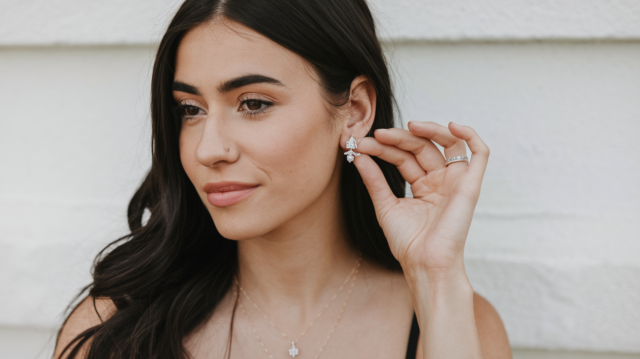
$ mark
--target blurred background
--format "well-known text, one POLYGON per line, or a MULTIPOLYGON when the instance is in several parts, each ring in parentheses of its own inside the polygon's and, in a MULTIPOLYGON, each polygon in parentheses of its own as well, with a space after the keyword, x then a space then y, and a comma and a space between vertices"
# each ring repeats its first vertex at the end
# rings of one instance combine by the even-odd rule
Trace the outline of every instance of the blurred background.
MULTIPOLYGON (((640 358, 640 151, 640 0, 369 0, 392 70, 404 126, 408 120, 462 123, 473 127, 490 147, 492 152, 465 252, 466 267, 474 289, 493 304, 504 321, 516 358, 640 358)), ((150 165, 149 82, 156 45, 180 0, 0 0, 0 359, 48 358, 66 306, 81 287, 89 283, 92 259, 106 243, 126 233, 126 205, 150 165)))

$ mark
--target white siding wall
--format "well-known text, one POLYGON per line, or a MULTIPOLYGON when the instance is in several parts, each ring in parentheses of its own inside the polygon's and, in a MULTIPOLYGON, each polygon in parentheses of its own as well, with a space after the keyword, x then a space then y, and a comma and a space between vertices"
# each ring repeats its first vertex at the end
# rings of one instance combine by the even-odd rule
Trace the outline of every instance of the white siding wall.
MULTIPOLYGON (((376 0, 372 3, 391 62, 404 120, 454 121, 474 127, 493 151, 466 250, 467 269, 475 290, 489 299, 502 315, 513 347, 640 353, 640 154, 636 145, 640 131, 640 0, 568 0, 478 0, 474 1, 376 0)), ((76 0, 0 0, 0 305, 0 348, 26 336, 29 328, 55 328, 65 306, 79 288, 88 282, 91 259, 105 243, 125 233, 126 203, 149 166, 148 90, 154 47, 178 2, 151 0, 95 2, 76 0)), ((16 358, 16 352, 0 351, 0 357, 16 358)), ((34 330, 34 338, 42 337, 43 330, 34 330)))

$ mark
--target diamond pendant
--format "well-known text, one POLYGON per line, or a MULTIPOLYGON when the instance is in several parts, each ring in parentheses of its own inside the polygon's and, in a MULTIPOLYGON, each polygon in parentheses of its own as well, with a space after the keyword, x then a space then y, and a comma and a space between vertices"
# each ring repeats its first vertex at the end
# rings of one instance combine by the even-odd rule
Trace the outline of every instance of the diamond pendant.
POLYGON ((289 349, 289 354, 290 356, 295 358, 296 355, 299 355, 299 351, 298 348, 295 347, 295 343, 291 341, 292 347, 293 348, 289 349))

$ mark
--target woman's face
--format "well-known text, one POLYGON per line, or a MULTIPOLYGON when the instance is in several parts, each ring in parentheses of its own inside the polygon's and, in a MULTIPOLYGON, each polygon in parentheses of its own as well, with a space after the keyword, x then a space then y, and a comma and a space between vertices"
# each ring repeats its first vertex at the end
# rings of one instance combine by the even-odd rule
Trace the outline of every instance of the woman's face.
POLYGON ((251 29, 233 21, 223 20, 203 25, 188 32, 178 47, 173 90, 175 101, 182 106, 179 112, 183 117, 179 143, 182 165, 212 217, 219 232, 226 238, 237 239, 254 238, 268 233, 297 216, 312 211, 325 198, 336 200, 341 156, 339 145, 342 126, 330 112, 314 71, 302 58, 251 29))

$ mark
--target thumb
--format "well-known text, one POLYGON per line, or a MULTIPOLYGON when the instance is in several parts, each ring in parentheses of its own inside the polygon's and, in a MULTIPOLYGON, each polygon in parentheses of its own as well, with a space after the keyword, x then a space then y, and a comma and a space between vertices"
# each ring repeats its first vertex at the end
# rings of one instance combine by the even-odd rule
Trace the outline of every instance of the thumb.
POLYGON ((394 195, 387 182, 380 168, 370 156, 363 153, 361 155, 356 157, 353 162, 356 166, 361 176, 371 198, 377 213, 381 213, 386 211, 386 209, 391 207, 398 203, 399 199, 394 195))

